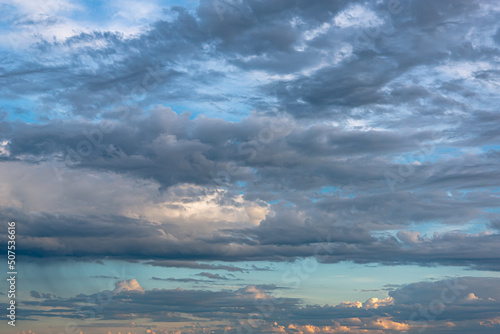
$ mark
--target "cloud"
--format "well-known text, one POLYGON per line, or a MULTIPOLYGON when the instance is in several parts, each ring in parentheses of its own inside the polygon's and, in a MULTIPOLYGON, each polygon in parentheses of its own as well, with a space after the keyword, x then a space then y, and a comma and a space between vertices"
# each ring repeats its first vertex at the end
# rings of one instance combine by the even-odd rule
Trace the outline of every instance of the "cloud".
POLYGON ((210 280, 202 280, 190 278, 171 278, 173 277, 168 278, 164 278, 152 277, 152 280, 163 281, 179 282, 186 283, 193 283, 210 282, 210 280))
MULTIPOLYGON (((225 270, 231 272, 242 272, 247 269, 236 267, 237 266, 215 264, 207 263, 201 263, 189 261, 164 260, 163 260, 158 260, 154 261, 146 262, 146 264, 156 266, 181 268, 200 269, 221 270, 225 270)), ((252 268, 252 270, 257 270, 260 268, 252 268)))
POLYGON ((406 243, 415 243, 419 242, 421 236, 420 232, 416 231, 399 231, 397 234, 398 239, 406 243))
MULTIPOLYGON (((206 290, 162 289, 145 290, 141 293, 135 293, 138 285, 136 280, 123 281, 116 285, 126 288, 114 294, 112 301, 102 309, 101 316, 103 320, 122 319, 125 314, 129 319, 150 318, 152 322, 162 322, 166 320, 176 322, 187 321, 191 316, 212 321, 228 320, 231 325, 225 324, 230 333, 246 326, 245 319, 248 314, 260 314, 262 319, 254 324, 261 332, 274 331, 290 333, 300 331, 307 333, 313 330, 322 333, 350 332, 355 333, 386 333, 415 331, 426 328, 436 333, 448 333, 452 330, 468 332, 479 325, 492 328, 498 325, 495 316, 499 307, 498 302, 487 298, 481 298, 499 292, 494 287, 499 284, 499 278, 475 277, 459 277, 451 279, 411 283, 389 292, 389 296, 383 299, 372 298, 351 308, 347 302, 334 306, 305 305, 300 299, 278 297, 277 287, 250 285, 240 289, 211 291, 206 290), (468 297, 472 294, 482 299, 471 303, 468 297)), ((27 314, 63 314, 71 318, 79 316, 72 308, 94 296, 90 295, 63 299, 26 302, 27 314), (45 306, 59 307, 48 310, 45 306)))
POLYGON ((385 306, 394 304, 394 302, 393 298, 389 297, 382 299, 377 298, 373 297, 375 298, 370 298, 370 299, 363 303, 363 307, 366 308, 377 308, 381 306, 385 306))
MULTIPOLYGON (((228 262, 255 261, 289 261, 312 257, 323 263, 353 262, 389 265, 458 266, 472 270, 499 271, 500 219, 498 209, 500 180, 498 62, 500 51, 499 10, 489 1, 308 1, 214 0, 171 5, 155 1, 139 5, 130 1, 79 3, 57 0, 40 5, 25 1, 0 1, 3 18, 0 43, 4 60, 0 69, 0 219, 21 221, 18 253, 28 261, 126 260, 159 267, 193 269, 207 280, 222 281, 230 276, 211 271, 244 272, 268 267, 232 265, 228 262)), ((265 332, 419 331, 424 323, 410 323, 410 315, 442 292, 446 282, 421 282, 404 286, 387 285, 388 296, 330 306, 299 305, 297 300, 283 299, 288 309, 277 309, 275 321, 266 321, 265 332)), ((273 300, 272 289, 255 286, 227 291, 143 290, 136 281, 121 281, 115 291, 116 304, 110 305, 102 317, 112 320, 138 313, 155 322, 161 319, 179 322, 200 318, 209 321, 257 311, 250 301, 273 300), (220 301, 222 316, 195 302, 195 298, 220 301), (178 304, 163 305, 170 298, 178 298, 178 304), (137 312, 142 304, 157 307, 137 312)), ((436 333, 482 326, 485 331, 497 328, 497 316, 491 308, 499 299, 492 281, 466 278, 468 290, 436 317, 436 333), (492 295, 487 296, 478 283, 491 287, 492 295)), ((28 305, 42 307, 30 316, 55 315, 41 305, 66 307, 61 317, 78 318, 71 309, 84 302, 78 297, 60 300, 34 290, 28 305)), ((196 278, 155 278, 172 282, 197 283, 196 278)), ((202 332, 199 327, 184 328, 185 332, 202 332)))
POLYGON ((202 272, 197 275, 202 276, 209 278, 209 279, 222 280, 227 280, 228 278, 219 274, 214 274, 206 272, 202 272))
POLYGON ((144 289, 141 287, 136 279, 132 279, 128 280, 125 280, 115 283, 115 288, 113 291, 114 295, 120 293, 124 291, 135 291, 144 292, 144 289))
POLYGON ((471 302, 479 300, 479 298, 478 297, 473 294, 475 293, 469 293, 465 298, 465 300, 471 302))
MULTIPOLYGON (((10 93, 17 95, 34 94, 45 114, 55 106, 69 106, 74 113, 92 117, 115 104, 126 105, 139 99, 139 106, 153 106, 161 96, 171 103, 188 103, 198 109, 201 105, 208 106, 211 112, 236 112, 240 107, 251 111, 250 104, 266 110, 279 107, 272 101, 276 96, 280 105, 296 116, 317 118, 335 114, 336 118, 370 116, 367 109, 375 109, 380 113, 397 112, 388 106, 402 102, 418 110, 427 109, 439 110, 441 105, 455 105, 462 109, 467 107, 456 95, 445 90, 434 90, 433 86, 458 85, 455 79, 433 73, 431 81, 404 88, 399 81, 416 76, 414 72, 426 69, 429 74, 433 67, 448 61, 459 61, 470 64, 481 58, 481 52, 494 54, 498 47, 472 33, 465 39, 457 37, 466 35, 468 27, 473 26, 494 38, 496 31, 487 22, 494 22, 496 11, 483 10, 487 5, 470 1, 453 7, 446 1, 439 5, 424 5, 405 0, 393 8, 390 3, 372 3, 337 1, 332 4, 314 4, 299 2, 266 7, 259 1, 240 1, 230 4, 218 0, 200 3, 194 11, 178 6, 166 9, 163 15, 150 15, 149 26, 126 38, 114 29, 77 29, 68 36, 60 36, 55 40, 44 35, 34 49, 37 55, 28 61, 22 58, 15 59, 8 72, 10 93), (253 95, 251 99, 241 96, 241 90, 253 95), (213 89, 214 84, 225 88, 223 92, 213 89), (272 80, 277 73, 286 80, 272 80), (42 86, 49 79, 52 87, 42 86), (457 30, 444 29, 452 24, 457 30), (56 64, 44 64, 49 58, 56 64), (78 74, 78 82, 69 80, 78 74), (243 75, 246 84, 237 81, 243 75), (365 105, 365 110, 352 110, 365 105), (428 10, 429 16, 421 14, 428 10)), ((156 11, 157 3, 137 10, 128 2, 112 4, 115 18, 156 11)), ((476 82, 488 80, 474 69, 476 82)), ((459 86, 473 86, 476 84, 458 82, 459 86)))
POLYGON ((30 292, 30 296, 34 298, 43 299, 51 299, 55 297, 53 294, 49 293, 40 293, 36 291, 32 290, 30 292))
POLYGON ((100 275, 95 275, 93 276, 89 276, 92 278, 107 279, 119 279, 119 277, 118 276, 114 276, 100 275))
MULTIPOLYGON (((496 255, 498 234, 493 231, 470 234, 465 230, 474 219, 491 219, 494 223, 498 194, 492 189, 453 189, 446 191, 427 184, 428 179, 421 180, 419 191, 390 192, 383 177, 348 187, 323 187, 329 175, 311 175, 311 180, 319 184, 315 187, 303 180, 309 172, 306 165, 283 166, 282 174, 293 173, 283 179, 267 165, 250 163, 262 172, 239 178, 224 185, 178 183, 165 188, 159 180, 148 180, 143 170, 120 172, 92 167, 65 168, 60 181, 54 169, 59 167, 43 160, 36 164, 12 160, 1 163, 4 187, 0 191, 3 204, 1 212, 3 219, 23 220, 25 230, 18 241, 24 245, 19 252, 32 257, 56 258, 62 256, 72 256, 77 259, 102 259, 112 257, 119 259, 142 260, 149 264, 170 267, 187 267, 205 270, 217 269, 241 271, 246 269, 224 264, 188 262, 193 261, 292 260, 296 258, 317 256, 321 262, 330 263, 349 261, 360 263, 377 262, 387 264, 454 265, 498 271, 496 255), (417 231, 407 232, 431 221, 438 222, 445 230, 431 235, 417 231), (291 193, 273 186, 275 177, 297 191, 291 193), (114 239, 101 242, 102 235, 113 235, 114 239), (293 175, 300 170, 303 176, 294 180, 293 175), (247 185, 239 185, 235 180, 246 180, 247 185), (384 235, 385 230, 400 231, 384 235)), ((468 171, 466 166, 447 173, 471 182, 494 182, 495 178, 487 181, 488 173, 468 171)), ((407 182, 416 184, 421 175, 415 171, 414 179, 407 182)), ((495 154, 487 153, 485 159, 496 159, 495 154)), ((439 167, 446 171, 451 162, 439 167)), ((422 175, 437 167, 430 167, 422 175)), ((213 140, 224 142, 223 138, 213 140)))

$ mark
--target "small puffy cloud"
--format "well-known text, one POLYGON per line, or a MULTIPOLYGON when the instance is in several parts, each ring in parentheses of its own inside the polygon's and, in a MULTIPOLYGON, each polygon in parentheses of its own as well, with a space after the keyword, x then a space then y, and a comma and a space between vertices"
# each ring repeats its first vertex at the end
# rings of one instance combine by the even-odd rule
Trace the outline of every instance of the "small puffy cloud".
POLYGON ((379 299, 379 298, 374 297, 365 301, 364 303, 359 301, 353 302, 342 302, 337 306, 345 308, 353 307, 356 308, 373 309, 376 309, 381 306, 393 305, 394 304, 394 300, 392 297, 388 297, 383 299, 379 299))
POLYGON ((483 320, 479 322, 481 326, 488 327, 496 327, 500 326, 500 317, 495 317, 490 319, 484 320, 483 320))
POLYGON ((409 244, 418 243, 420 240, 421 242, 421 236, 420 232, 416 231, 406 231, 402 230, 404 231, 399 231, 397 234, 398 239, 405 243, 411 243, 409 244))
POLYGON ((376 309, 377 308, 381 306, 393 305, 394 304, 394 300, 392 297, 388 297, 383 299, 380 299, 375 297, 369 299, 363 303, 363 308, 369 309, 374 308, 376 309))
POLYGON ((124 291, 135 291, 144 292, 144 290, 136 279, 131 279, 129 280, 125 280, 115 283, 115 288, 113 291, 114 295, 120 293, 124 291))
POLYGON ((0 157, 5 156, 3 157, 8 157, 10 155, 7 145, 8 147, 9 142, 4 140, 5 141, 0 141, 0 157))
POLYGON ((254 285, 249 285, 244 288, 238 290, 236 294, 241 298, 246 299, 251 299, 255 300, 260 299, 270 299, 273 297, 266 293, 266 292, 264 288, 254 285))
POLYGON ((472 302, 482 300, 473 293, 472 292, 468 294, 467 295, 464 299, 465 301, 472 302))
POLYGON ((351 333, 351 329, 345 326, 341 326, 337 323, 333 326, 321 326, 307 325, 291 324, 287 326, 287 330, 282 332, 287 333, 308 334, 313 333, 351 333))
POLYGON ((384 317, 374 320, 372 323, 374 327, 386 330, 401 331, 405 332, 406 331, 410 329, 410 325, 405 323, 402 323, 391 320, 391 318, 384 317))
POLYGON ((338 305, 341 307, 350 307, 361 308, 363 305, 363 303, 359 301, 354 302, 350 302, 348 301, 346 302, 342 302, 338 305))

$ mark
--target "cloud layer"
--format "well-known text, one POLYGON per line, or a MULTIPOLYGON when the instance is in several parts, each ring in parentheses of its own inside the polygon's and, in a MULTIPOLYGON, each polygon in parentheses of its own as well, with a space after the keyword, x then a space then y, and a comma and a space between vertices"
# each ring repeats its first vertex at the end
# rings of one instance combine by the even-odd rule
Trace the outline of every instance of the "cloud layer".
MULTIPOLYGON (((28 316, 57 315, 75 319, 93 318, 105 322, 126 318, 145 325, 159 323, 157 331, 161 330, 161 323, 181 323, 193 317, 199 319, 200 330, 213 330, 222 333, 235 333, 245 331, 268 333, 391 333, 399 332, 418 333, 430 328, 433 333, 465 333, 470 331, 491 333, 498 327, 499 295, 497 287, 500 282, 498 278, 458 277, 452 279, 412 283, 393 289, 385 299, 372 298, 363 302, 343 302, 335 306, 305 305, 298 299, 283 297, 278 287, 250 285, 236 290, 210 291, 206 290, 158 289, 144 291, 135 279, 118 282, 114 291, 105 299, 106 291, 93 295, 80 295, 75 297, 26 301, 23 312, 28 316), (91 301, 106 300, 98 312, 92 312, 91 301), (44 312, 46 305, 55 308, 44 312), (210 322, 216 322, 216 326, 209 326, 210 322)), ((190 333, 189 327, 179 327, 183 333, 190 333)))
MULTIPOLYGON (((261 312, 254 301, 272 301, 273 314, 258 322, 261 333, 419 332, 429 325, 434 333, 496 332, 499 326, 497 278, 461 278, 462 290, 452 290, 448 280, 413 283, 395 288, 387 296, 320 306, 283 294, 275 282, 234 287, 235 274, 269 270, 269 261, 290 262, 300 258, 315 259, 323 264, 340 263, 463 267, 497 274, 500 269, 500 180, 499 111, 500 8, 495 1, 443 0, 331 1, 285 0, 121 1, 92 2, 55 0, 39 4, 26 1, 0 1, 0 51, 3 60, 0 69, 0 220, 18 221, 18 255, 25 262, 93 261, 122 260, 156 271, 152 280, 159 284, 212 284, 225 289, 143 289, 137 280, 123 281, 107 292, 112 300, 99 315, 102 331, 132 318, 142 321, 144 331, 158 331, 146 323, 178 322, 181 332, 234 332, 246 317, 261 312), (194 277, 159 273, 165 268, 200 270, 194 277), (194 325, 195 321, 213 322, 210 326, 194 325), (244 266, 241 261, 256 261, 244 266)), ((33 320, 51 317, 82 319, 75 310, 97 294, 82 293, 70 298, 28 288, 26 316, 33 320)), ((105 277, 100 273, 89 273, 96 281, 105 277)))

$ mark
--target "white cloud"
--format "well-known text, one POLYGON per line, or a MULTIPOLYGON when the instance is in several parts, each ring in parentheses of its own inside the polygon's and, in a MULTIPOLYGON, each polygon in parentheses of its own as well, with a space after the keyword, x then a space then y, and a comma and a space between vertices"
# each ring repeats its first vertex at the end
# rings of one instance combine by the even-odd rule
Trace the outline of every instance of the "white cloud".
POLYGON ((170 188, 164 196, 165 200, 154 203, 137 203, 140 205, 134 205, 128 206, 125 215, 134 218, 144 218, 153 221, 175 220, 196 225, 203 230, 210 230, 218 227, 231 226, 234 224, 240 224, 258 225, 266 216, 270 211, 268 203, 260 201, 251 201, 245 200, 242 194, 230 194, 227 190, 221 189, 210 190, 200 186, 185 184, 180 184, 170 188), (193 198, 192 194, 200 194, 193 198))
POLYGON ((365 301, 364 303, 359 301, 353 302, 348 302, 350 301, 340 303, 339 306, 342 307, 351 307, 369 309, 375 309, 382 306, 393 305, 395 300, 391 297, 387 297, 383 299, 379 299, 379 298, 374 297, 365 301))
POLYGON ((309 41, 325 33, 329 30, 331 26, 329 23, 326 22, 321 25, 320 26, 310 30, 305 31, 303 34, 305 40, 308 41, 309 41))
POLYGON ((349 301, 345 302, 342 302, 338 305, 342 307, 350 307, 361 308, 363 305, 363 303, 359 301, 354 302, 350 302, 349 301))
POLYGON ((125 291, 135 291, 144 292, 144 290, 136 279, 129 279, 131 280, 126 280, 120 281, 115 284, 115 288, 112 292, 116 294, 125 291))
POLYGON ((7 145, 10 143, 7 141, 1 141, 0 144, 0 156, 7 156, 7 158, 10 154, 10 152, 8 150, 7 145))
POLYGON ((404 332, 410 329, 410 325, 409 324, 401 323, 393 321, 389 318, 378 318, 378 319, 372 322, 372 325, 381 329, 385 329, 397 331, 402 331, 404 332))
POLYGON ((368 309, 377 309, 377 308, 382 306, 393 305, 395 300, 391 297, 386 297, 388 298, 380 299, 375 297, 369 299, 363 303, 363 308, 368 309))
POLYGON ((409 244, 416 243, 417 243, 421 241, 421 235, 419 231, 399 231, 397 234, 398 239, 405 243, 411 243, 409 244))
POLYGON ((240 298, 245 299, 257 300, 258 299, 271 299, 272 297, 265 292, 265 290, 254 285, 250 285, 246 287, 239 290, 238 290, 237 294, 240 298))
POLYGON ((71 214, 76 215, 103 214, 118 215, 147 221, 158 224, 160 234, 170 237, 160 226, 164 223, 181 225, 186 233, 205 233, 226 227, 258 225, 270 212, 270 204, 259 200, 246 200, 242 194, 231 193, 223 189, 184 184, 172 186, 162 195, 159 191, 160 185, 153 181, 139 180, 123 175, 106 172, 89 172, 82 170, 72 170, 63 165, 42 163, 38 165, 16 162, 0 163, 0 201, 3 205, 23 209, 27 212, 34 213, 50 212, 54 214, 71 214), (57 173, 61 174, 61 180, 57 179, 57 173))
POLYGON ((463 299, 468 302, 472 302, 481 300, 481 299, 477 297, 474 293, 470 293, 463 299))

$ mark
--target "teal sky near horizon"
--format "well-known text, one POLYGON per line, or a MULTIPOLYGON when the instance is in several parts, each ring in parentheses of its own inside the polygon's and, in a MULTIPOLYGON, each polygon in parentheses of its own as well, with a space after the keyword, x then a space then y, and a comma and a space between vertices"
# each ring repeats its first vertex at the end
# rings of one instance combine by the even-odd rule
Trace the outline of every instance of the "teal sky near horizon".
MULTIPOLYGON (((393 277, 391 284, 405 285, 416 281, 437 280, 462 276, 493 277, 500 278, 500 274, 487 271, 476 271, 472 274, 466 267, 433 267, 405 266, 359 265, 352 263, 328 264, 318 264, 317 268, 305 266, 303 258, 291 264, 287 263, 237 262, 231 265, 243 268, 253 265, 270 267, 265 271, 252 271, 235 274, 231 282, 217 281, 193 282, 159 281, 151 278, 189 278, 198 279, 199 269, 166 268, 116 261, 105 261, 104 265, 93 263, 70 263, 62 264, 56 263, 48 264, 22 263, 21 285, 27 286, 36 291, 54 294, 61 297, 74 297, 76 286, 79 293, 91 294, 104 290, 113 290, 117 281, 136 278, 144 289, 162 288, 166 289, 185 288, 201 288, 215 290, 226 287, 236 287, 273 282, 284 288, 287 295, 303 299, 306 304, 325 304, 336 305, 351 298, 351 301, 364 301, 373 297, 384 298, 388 296, 385 288, 387 277, 393 277), (296 272, 291 271, 294 265, 298 268, 296 272), (282 277, 287 273, 288 281, 282 277)), ((29 295, 29 291, 21 291, 21 299, 35 299, 29 295)), ((224 270, 217 270, 216 273, 223 274, 224 270)))

